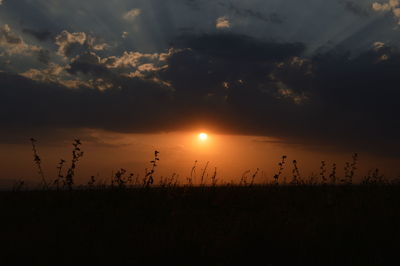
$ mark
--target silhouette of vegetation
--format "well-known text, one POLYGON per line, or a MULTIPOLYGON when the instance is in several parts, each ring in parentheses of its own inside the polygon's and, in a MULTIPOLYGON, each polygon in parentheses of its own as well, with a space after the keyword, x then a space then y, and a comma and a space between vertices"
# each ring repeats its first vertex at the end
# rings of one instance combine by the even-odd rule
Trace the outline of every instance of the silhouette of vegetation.
POLYGON ((36 145, 37 140, 36 140, 33 138, 30 139, 32 145, 33 157, 34 163, 36 164, 38 171, 39 176, 40 174, 42 184, 44 188, 47 188, 47 184, 46 180, 41 164, 41 159, 38 153, 36 145))
POLYGON ((321 162, 319 175, 303 176, 297 161, 293 160, 292 176, 289 182, 284 180, 287 156, 283 156, 278 164, 278 170, 269 182, 263 181, 258 177, 260 169, 244 171, 238 183, 227 182, 217 178, 217 167, 208 175, 209 162, 202 168, 196 183, 197 160, 193 165, 189 176, 181 180, 177 173, 164 177, 157 177, 156 172, 160 159, 160 152, 156 151, 143 177, 123 169, 116 171, 109 181, 101 181, 98 176, 91 176, 85 185, 77 185, 75 179, 78 163, 83 156, 82 143, 77 139, 73 144, 71 164, 64 175, 64 159, 58 164, 56 181, 49 184, 45 183, 39 155, 34 140, 33 145, 34 162, 39 170, 43 189, 28 189, 20 179, 15 185, 13 191, 0 191, 0 206, 3 217, 0 232, 2 242, 7 244, 1 251, 4 265, 20 264, 35 265, 74 265, 78 264, 101 265, 162 265, 166 264, 181 265, 382 265, 397 265, 398 240, 400 236, 400 182, 396 179, 389 180, 377 169, 371 170, 358 184, 354 182, 357 171, 358 154, 352 155, 352 162, 345 164, 343 177, 338 176, 336 163, 328 172, 325 160, 321 162))
POLYGON ((75 172, 77 165, 78 161, 83 157, 84 153, 81 149, 80 146, 81 146, 81 142, 79 139, 75 139, 75 140, 72 145, 73 145, 71 164, 69 168, 65 177, 65 186, 70 190, 71 190, 73 185, 74 185, 74 180, 75 172))
POLYGON ((275 184, 278 185, 279 183, 279 179, 281 176, 284 169, 284 168, 286 161, 287 156, 285 154, 283 157, 282 155, 282 159, 281 162, 277 165, 279 165, 279 169, 278 173, 274 175, 275 184))
MULTIPOLYGON (((112 174, 109 185, 105 182, 99 183, 95 176, 91 176, 85 185, 79 185, 78 189, 101 188, 112 188, 127 189, 135 187, 144 187, 148 188, 153 186, 157 187, 178 186, 186 187, 203 186, 217 186, 218 181, 220 186, 236 186, 249 187, 253 186, 286 185, 298 186, 313 185, 353 185, 356 172, 358 168, 358 153, 353 153, 351 162, 346 162, 344 168, 344 173, 343 177, 338 179, 337 172, 337 164, 333 163, 328 176, 328 169, 325 161, 321 161, 318 175, 313 174, 307 177, 303 177, 300 173, 300 170, 297 159, 292 161, 293 166, 291 172, 291 180, 288 184, 284 175, 286 163, 288 157, 284 154, 278 164, 278 171, 273 177, 271 183, 267 181, 261 182, 256 182, 256 178, 260 170, 258 167, 252 175, 250 170, 244 171, 237 183, 218 180, 217 175, 217 169, 215 166, 213 172, 209 175, 209 160, 201 170, 200 178, 197 182, 197 173, 198 161, 196 160, 191 168, 190 175, 184 180, 180 180, 179 175, 175 173, 168 177, 159 177, 159 183, 155 184, 155 174, 160 160, 159 156, 160 152, 156 150, 153 158, 150 162, 151 168, 145 168, 145 174, 142 179, 139 174, 130 173, 125 169, 121 168, 112 174)), ((42 161, 38 153, 37 146, 37 140, 31 138, 32 147, 34 162, 38 170, 38 173, 41 178, 40 184, 43 189, 65 189, 72 190, 75 183, 75 172, 77 169, 78 163, 82 158, 84 154, 81 147, 82 143, 80 139, 75 139, 73 144, 71 163, 65 174, 63 171, 66 161, 62 158, 57 166, 57 176, 52 183, 48 184, 46 180, 42 166, 42 161)), ((369 170, 367 175, 361 178, 361 182, 357 185, 383 185, 398 184, 398 179, 390 180, 380 173, 380 169, 369 170)), ((25 182, 21 179, 15 183, 14 188, 20 189, 24 186, 25 182)))

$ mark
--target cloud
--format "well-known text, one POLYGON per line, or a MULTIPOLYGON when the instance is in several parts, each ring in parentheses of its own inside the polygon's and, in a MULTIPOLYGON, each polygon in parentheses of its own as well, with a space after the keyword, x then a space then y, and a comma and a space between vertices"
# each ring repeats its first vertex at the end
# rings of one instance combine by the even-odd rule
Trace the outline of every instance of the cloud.
POLYGON ((135 52, 125 52, 120 56, 112 56, 101 59, 101 63, 107 68, 116 72, 122 75, 130 77, 137 77, 154 79, 157 72, 168 67, 167 60, 172 54, 176 52, 175 50, 171 49, 164 53, 152 53, 154 54, 135 52))
POLYGON ((59 45, 62 49, 60 53, 69 55, 68 59, 64 65, 55 64, 50 62, 48 67, 40 69, 33 68, 20 74, 23 76, 41 82, 51 82, 65 87, 78 89, 82 87, 93 88, 103 90, 120 87, 119 78, 136 78, 166 85, 169 83, 157 79, 157 72, 168 67, 166 60, 175 51, 171 49, 165 53, 154 53, 154 54, 135 52, 125 52, 120 56, 114 56, 102 57, 96 54, 95 46, 85 45, 86 39, 84 34, 75 35, 78 39, 67 39, 59 45), (70 48, 63 47, 78 42, 79 48, 72 54, 64 49, 70 48))
POLYGON ((216 28, 219 29, 230 28, 231 26, 231 24, 228 18, 226 17, 219 17, 216 21, 216 28))
POLYGON ((385 43, 381 42, 374 42, 373 46, 376 51, 378 51, 383 48, 385 47, 385 43))
POLYGON ((161 84, 167 86, 168 82, 160 80, 157 76, 159 71, 168 68, 166 59, 175 52, 171 50, 167 53, 161 53, 149 54, 137 52, 124 52, 121 57, 113 56, 102 58, 92 52, 83 54, 73 59, 67 70, 70 74, 79 76, 82 80, 81 74, 85 75, 84 81, 91 82, 94 87, 102 90, 121 87, 120 79, 135 78, 161 84), (97 83, 92 83, 94 79, 97 83))
POLYGON ((140 15, 142 11, 138 8, 134 8, 127 12, 123 15, 123 19, 130 21, 133 20, 140 15))
POLYGON ((37 81, 43 82, 46 83, 57 83, 60 79, 61 74, 62 74, 65 69, 61 66, 57 64, 51 63, 48 68, 40 70, 36 69, 31 69, 23 73, 21 73, 21 76, 37 81))
MULTIPOLYGON (((227 80, 233 93, 241 83, 233 77, 229 79, 230 69, 223 70, 233 62, 225 62, 227 56, 218 52, 210 55, 209 59, 218 57, 224 64, 220 68, 213 64, 209 66, 215 72, 211 81, 207 69, 202 70, 201 64, 209 62, 207 58, 194 65, 190 63, 194 58, 203 56, 216 47, 204 47, 201 41, 210 40, 218 36, 199 36, 195 38, 188 35, 182 43, 182 47, 159 54, 146 54, 135 52, 126 52, 121 57, 101 58, 93 53, 82 54, 75 58, 65 67, 55 64, 42 71, 33 69, 22 74, 24 77, 2 73, 0 81, 8 88, 12 84, 13 90, 0 89, 1 108, 9 110, 4 124, 37 125, 60 127, 83 127, 104 128, 116 131, 137 132, 153 132, 163 130, 171 130, 191 126, 192 122, 208 116, 213 117, 218 113, 228 115, 226 111, 234 116, 235 110, 224 110, 226 101, 221 81, 227 80), (67 81, 72 82, 82 76, 87 77, 85 86, 81 84, 73 90, 67 88, 67 81), (200 43, 201 47, 183 48, 192 42, 200 43), (70 111, 69 105, 75 102, 78 109, 70 111), (152 78, 142 78, 148 72, 152 73, 152 78), (143 75, 124 75, 124 73, 139 73, 143 75), (102 89, 100 85, 107 87, 102 89)), ((302 48, 293 49, 291 45, 282 45, 283 52, 278 53, 278 44, 271 45, 265 49, 257 41, 239 36, 232 36, 223 42, 230 46, 224 48, 238 53, 234 62, 242 61, 245 65, 238 73, 243 72, 243 78, 250 75, 263 79, 264 75, 255 71, 254 66, 261 68, 266 59, 272 61, 266 70, 278 59, 290 58, 292 54, 301 53, 302 48), (230 42, 231 38, 244 39, 242 47, 234 47, 234 43, 230 42), (249 57, 249 52, 261 53, 255 64, 251 63, 253 55, 249 57), (253 67, 244 72, 245 67, 253 67), (276 49, 268 49, 275 45, 276 49)))
POLYGON ((400 66, 400 52, 394 48, 379 43, 375 44, 373 49, 355 56, 345 52, 333 51, 308 58, 303 58, 300 44, 265 43, 239 36, 195 36, 186 39, 186 45, 192 49, 175 54, 168 60, 169 68, 165 70, 163 78, 168 79, 175 90, 175 97, 191 103, 190 108, 221 125, 229 131, 245 134, 266 135, 303 143, 329 143, 343 147, 347 145, 355 149, 364 149, 386 151, 392 155, 400 156, 396 150, 400 145, 400 125, 397 121, 396 112, 397 100, 400 96, 400 92, 396 89, 400 79, 395 69, 400 66), (208 112, 202 108, 208 108, 208 112))
POLYGON ((398 7, 399 5, 399 1, 397 0, 389 0, 389 2, 381 4, 382 3, 374 2, 372 5, 373 10, 378 11, 389 11, 398 7))
POLYGON ((62 56, 69 57, 73 56, 74 50, 79 50, 84 49, 85 51, 88 47, 87 41, 87 37, 86 33, 82 32, 79 32, 71 33, 67 31, 62 31, 61 34, 56 37, 55 42, 57 46, 58 44, 58 54, 62 56))
POLYGON ((125 39, 129 36, 129 32, 124 31, 121 36, 124 40, 125 39))
POLYGON ((297 42, 289 43, 280 43, 272 41, 264 41, 251 37, 245 35, 229 33, 219 33, 217 34, 203 34, 199 35, 193 34, 188 34, 180 36, 172 43, 179 48, 190 48, 203 54, 218 57, 222 57, 228 60, 230 58, 233 60, 245 60, 250 63, 268 60, 283 60, 291 56, 301 54, 305 49, 305 45, 297 42))
POLYGON ((191 8, 198 11, 200 10, 200 6, 197 0, 184 0, 184 3, 191 8))
POLYGON ((153 131, 160 123, 154 126, 148 116, 142 116, 143 112, 153 113, 158 108, 165 110, 163 102, 168 93, 162 87, 156 84, 131 78, 120 78, 120 85, 124 86, 120 89, 101 90, 83 87, 73 90, 51 82, 39 82, 16 75, 0 73, 0 79, 3 85, 0 90, 0 106, 2 123, 1 127, 9 128, 22 126, 26 129, 43 126, 50 126, 54 128, 106 128, 116 130, 129 130, 136 128, 135 130, 148 130, 153 127, 153 131), (115 122, 111 121, 116 118, 115 122), (12 90, 5 89, 12 88, 12 90))
POLYGON ((274 12, 267 14, 247 8, 242 8, 230 3, 229 4, 220 2, 218 4, 226 8, 230 11, 239 16, 244 17, 249 17, 269 23, 278 24, 282 24, 283 22, 283 18, 282 20, 281 16, 274 12))
POLYGON ((32 45, 25 43, 21 36, 20 36, 12 31, 10 27, 6 24, 2 26, 0 26, 0 55, 10 55, 19 54, 30 55, 34 53, 34 52, 38 52, 42 49, 40 47, 32 45))
POLYGON ((391 11, 396 19, 398 19, 398 24, 400 24, 400 4, 399 0, 389 0, 389 2, 383 3, 374 2, 372 5, 372 9, 375 11, 380 12, 384 12, 391 11))
POLYGON ((163 55, 155 53, 156 54, 149 54, 137 52, 129 52, 125 51, 122 56, 118 57, 119 56, 111 56, 104 59, 103 60, 104 63, 110 68, 135 68, 142 63, 148 61, 159 59, 163 59, 163 55))
POLYGON ((4 44, 13 45, 17 44, 16 45, 23 43, 23 41, 21 37, 12 32, 10 27, 6 24, 0 28, 1 43, 4 44))
POLYGON ((54 36, 53 35, 50 31, 44 30, 37 30, 33 29, 25 28, 22 30, 24 34, 25 33, 30 35, 34 37, 38 40, 44 42, 42 41, 52 40, 50 39, 54 36))
POLYGON ((20 74, 21 76, 40 82, 47 83, 51 83, 58 86, 63 86, 74 89, 85 88, 106 89, 110 87, 108 82, 104 80, 99 69, 106 69, 102 66, 99 63, 100 58, 95 54, 90 52, 90 53, 80 55, 71 60, 68 64, 62 65, 50 62, 47 67, 39 69, 33 68, 20 74))
POLYGON ((96 39, 88 35, 84 32, 75 32, 71 33, 65 30, 55 37, 55 43, 58 47, 57 53, 65 58, 71 58, 83 53, 91 51, 100 51, 105 49, 109 46, 105 43, 97 43, 96 39))
POLYGON ((354 14, 361 17, 367 17, 370 15, 369 12, 357 3, 352 1, 342 0, 340 2, 344 7, 345 9, 354 14))
POLYGON ((223 133, 268 136, 290 143, 334 146, 353 151, 357 150, 399 156, 400 140, 400 126, 397 115, 400 78, 396 70, 400 68, 400 51, 381 42, 376 42, 368 51, 355 55, 335 50, 309 57, 304 57, 305 45, 300 43, 283 43, 260 40, 242 35, 222 33, 216 34, 182 35, 173 42, 174 48, 163 53, 126 52, 119 56, 101 57, 93 51, 82 53, 74 57, 65 65, 50 64, 45 70, 32 69, 20 75, 0 72, 0 129, 18 127, 27 129, 41 126, 57 128, 90 128, 105 129, 117 132, 153 132, 194 129, 200 126, 223 133))
POLYGON ((44 64, 49 64, 51 59, 50 52, 51 51, 47 50, 41 49, 38 53, 38 61, 44 64))

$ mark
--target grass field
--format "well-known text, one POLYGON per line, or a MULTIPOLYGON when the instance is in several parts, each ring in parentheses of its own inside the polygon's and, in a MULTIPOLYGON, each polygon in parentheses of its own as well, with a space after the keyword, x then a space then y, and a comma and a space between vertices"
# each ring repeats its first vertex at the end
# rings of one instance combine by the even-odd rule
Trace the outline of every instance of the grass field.
POLYGON ((214 265, 333 265, 337 266, 399 265, 398 251, 400 246, 400 185, 396 179, 388 180, 376 170, 363 177, 361 184, 353 182, 357 165, 357 154, 353 155, 352 162, 346 163, 343 176, 338 177, 336 164, 330 170, 322 161, 319 175, 304 178, 300 174, 296 161, 292 162, 292 175, 289 179, 282 175, 287 162, 284 155, 278 165, 278 170, 270 182, 261 185, 255 182, 258 172, 247 172, 236 184, 219 181, 215 173, 207 174, 207 166, 196 174, 196 163, 189 177, 182 181, 176 176, 154 179, 159 159, 157 150, 144 176, 130 174, 121 168, 106 182, 100 182, 93 175, 85 185, 76 185, 74 179, 79 160, 83 155, 80 140, 74 140, 71 163, 61 160, 58 166, 58 176, 51 181, 44 175, 39 154, 33 139, 32 146, 34 159, 42 185, 36 189, 25 187, 23 181, 17 182, 13 190, 0 192, 0 223, 1 250, 0 265, 214 265), (194 184, 195 179, 201 182, 194 184))
POLYGON ((70 191, 17 191, 0 193, 1 225, 0 233, 2 245, 1 265, 23 263, 27 265, 242 265, 399 265, 398 253, 400 242, 400 185, 373 185, 309 186, 305 185, 289 186, 266 185, 262 186, 170 187, 110 188, 83 188, 70 191))

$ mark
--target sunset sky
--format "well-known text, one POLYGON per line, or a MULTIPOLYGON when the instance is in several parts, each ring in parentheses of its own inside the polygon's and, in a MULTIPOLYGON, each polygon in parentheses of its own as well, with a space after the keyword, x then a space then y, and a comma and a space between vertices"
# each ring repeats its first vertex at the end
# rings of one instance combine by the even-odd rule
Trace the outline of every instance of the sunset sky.
POLYGON ((352 0, 220 0, 214 1, 196 0, 0 0, 0 185, 16 179, 37 180, 37 175, 33 164, 29 138, 35 137, 48 179, 55 175, 57 163, 60 159, 70 160, 73 138, 81 138, 85 152, 78 175, 82 183, 92 175, 98 175, 105 179, 121 167, 142 174, 152 158, 154 150, 160 150, 159 175, 169 175, 177 171, 184 180, 197 159, 199 171, 209 161, 210 172, 217 168, 221 179, 236 180, 247 170, 254 172, 260 167, 260 178, 271 178, 282 155, 288 155, 288 176, 291 170, 290 160, 297 159, 304 175, 318 173, 320 161, 325 160, 329 168, 336 161, 340 170, 356 151, 360 156, 360 176, 377 167, 392 177, 400 176, 400 121, 399 116, 400 80, 400 1, 352 0), (201 132, 208 133, 208 140, 198 139, 201 132))

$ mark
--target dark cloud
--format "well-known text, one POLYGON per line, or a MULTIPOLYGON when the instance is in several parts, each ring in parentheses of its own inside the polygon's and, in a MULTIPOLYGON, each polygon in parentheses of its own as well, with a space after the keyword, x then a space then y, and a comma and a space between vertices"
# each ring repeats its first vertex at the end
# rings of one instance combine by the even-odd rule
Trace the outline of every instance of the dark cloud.
POLYGON ((340 3, 340 4, 344 6, 345 9, 354 14, 361 17, 369 17, 371 14, 372 13, 368 10, 364 8, 357 3, 352 1, 341 0, 340 3))
POLYGON ((188 35, 180 37, 176 44, 182 51, 173 55, 168 61, 169 67, 160 74, 162 79, 168 80, 176 90, 177 97, 189 98, 191 100, 205 98, 208 102, 221 103, 225 104, 235 99, 229 98, 237 94, 244 93, 244 98, 250 93, 276 93, 272 85, 273 82, 269 76, 276 67, 276 63, 286 60, 294 56, 301 55, 305 47, 299 43, 286 44, 271 42, 263 42, 243 35, 221 34, 208 35, 192 36, 188 35), (246 90, 245 87, 251 87, 256 90, 246 90), (184 47, 190 47, 190 49, 184 49, 184 47))
POLYGON ((200 6, 197 0, 184 0, 184 3, 191 8, 195 10, 200 10, 200 6))
POLYGON ((237 6, 231 3, 228 3, 220 2, 219 5, 224 7, 228 9, 230 11, 239 16, 246 17, 250 17, 269 23, 278 24, 282 24, 284 21, 282 17, 279 14, 275 13, 265 14, 261 12, 255 10, 244 8, 237 7, 237 6))
POLYGON ((50 52, 47 50, 41 49, 38 53, 38 58, 39 62, 43 63, 44 64, 49 64, 50 60, 50 52))
POLYGON ((181 36, 175 41, 174 45, 181 48, 190 48, 202 54, 218 58, 230 59, 235 61, 237 60, 256 61, 256 62, 268 60, 282 60, 295 55, 300 55, 305 50, 305 46, 300 43, 280 43, 269 41, 262 41, 248 36, 228 33, 223 33, 219 34, 186 35, 181 36))
MULTIPOLYGON (((150 78, 123 75, 92 52, 81 54, 71 62, 67 69, 70 75, 78 77, 83 75, 89 80, 101 80, 110 84, 105 90, 94 88, 89 85, 70 89, 54 83, 37 82, 14 74, 0 73, 0 128, 50 126, 56 128, 99 128, 122 132, 158 132, 205 126, 220 132, 276 137, 290 143, 337 146, 344 149, 384 153, 400 157, 400 125, 397 108, 400 95, 399 84, 400 52, 381 43, 369 50, 356 56, 344 52, 332 51, 307 58, 303 57, 304 45, 297 43, 282 43, 262 41, 242 35, 224 34, 185 35, 174 41, 174 51, 166 57, 167 68, 158 68, 150 78)), ((124 62, 133 56, 127 53, 124 62)), ((114 63, 122 58, 114 58, 114 63)), ((134 54, 135 58, 142 55, 134 54)))
POLYGON ((0 73, 1 87, 1 128, 24 126, 28 128, 32 127, 51 126, 56 128, 81 127, 106 128, 116 130, 140 131, 155 130, 161 122, 156 120, 150 115, 156 113, 157 107, 162 107, 164 100, 168 95, 163 88, 158 85, 132 78, 120 78, 118 85, 125 85, 120 89, 116 88, 105 91, 84 87, 77 89, 69 89, 58 84, 36 82, 17 75, 0 73))
POLYGON ((93 51, 104 51, 109 46, 105 43, 98 43, 96 39, 92 36, 88 35, 84 32, 69 32, 65 30, 55 37, 55 43, 58 47, 58 54, 67 58, 72 58, 81 54, 93 51))
POLYGON ((43 42, 46 41, 51 40, 54 36, 50 31, 46 30, 38 30, 26 28, 22 29, 23 33, 28 34, 34 37, 38 40, 43 42))
POLYGON ((109 76, 111 72, 110 72, 105 65, 101 64, 100 59, 97 55, 93 53, 88 52, 79 56, 71 62, 67 71, 71 74, 75 75, 79 73, 90 75, 96 77, 104 77, 109 76))

